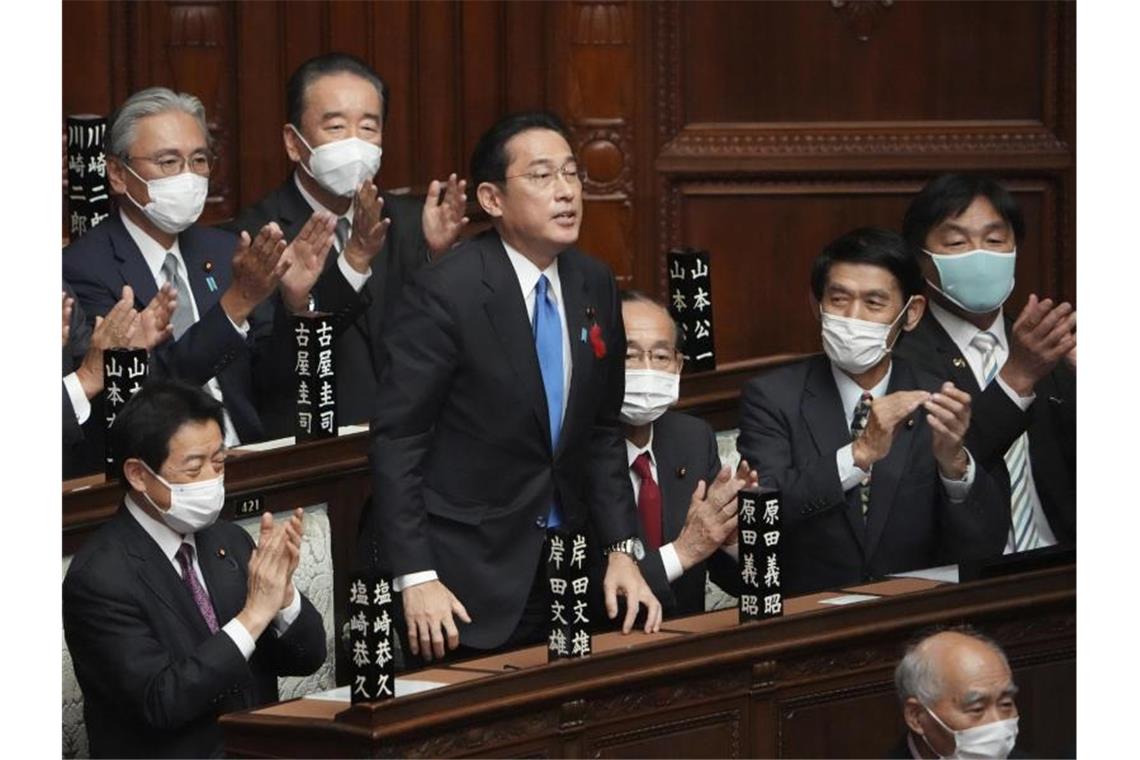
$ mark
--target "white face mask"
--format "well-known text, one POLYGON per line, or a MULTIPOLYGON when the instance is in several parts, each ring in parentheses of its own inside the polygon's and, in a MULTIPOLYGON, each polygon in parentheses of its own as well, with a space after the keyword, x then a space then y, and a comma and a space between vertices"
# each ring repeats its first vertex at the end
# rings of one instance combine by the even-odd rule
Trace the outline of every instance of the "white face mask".
POLYGON ((627 370, 625 374, 625 393, 620 416, 624 423, 634 426, 643 426, 651 423, 660 417, 673 404, 678 401, 680 374, 658 370, 627 370))
POLYGON ((128 192, 126 197, 146 215, 151 222, 161 230, 169 234, 177 234, 191 226, 201 215, 208 192, 208 178, 191 172, 183 172, 172 176, 149 180, 145 180, 124 162, 124 166, 139 179, 146 184, 150 201, 145 207, 138 203, 128 192))
MULTIPOLYGON (((934 720, 955 738, 954 758, 985 760, 995 759, 1002 760, 1008 757, 1015 744, 1018 731, 1018 717, 993 722, 958 731, 951 729, 929 707, 923 706, 934 720)), ((924 735, 923 740, 930 746, 924 735)))
POLYGON ((219 515, 225 501, 224 474, 210 480, 179 484, 170 483, 143 462, 143 466, 161 483, 170 490, 170 508, 162 511, 144 490, 143 495, 159 513, 165 523, 173 530, 183 535, 195 533, 213 524, 219 515))
POLYGON ((892 322, 886 324, 833 315, 821 310, 822 343, 826 354, 833 363, 841 369, 851 374, 861 374, 878 364, 892 349, 886 344, 890 331, 906 313, 913 297, 908 300, 899 314, 892 322))
POLYGON ((314 149, 293 125, 289 125, 298 137, 310 151, 309 166, 301 161, 300 166, 325 189, 337 196, 346 197, 354 195, 361 183, 374 177, 381 167, 382 147, 356 137, 326 143, 314 149))

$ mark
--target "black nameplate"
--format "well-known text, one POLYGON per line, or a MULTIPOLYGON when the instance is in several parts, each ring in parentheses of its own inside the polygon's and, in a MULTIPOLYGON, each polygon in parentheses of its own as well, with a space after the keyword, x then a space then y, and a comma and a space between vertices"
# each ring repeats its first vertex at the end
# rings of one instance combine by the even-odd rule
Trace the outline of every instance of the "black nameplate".
POLYGON ((294 316, 292 322, 295 351, 294 369, 297 389, 296 402, 295 433, 297 442, 333 437, 337 435, 336 384, 333 339, 334 332, 332 315, 323 313, 309 313, 294 316))
POLYGON ((353 576, 349 587, 348 609, 350 636, 350 691, 352 703, 387 700, 395 697, 395 677, 392 606, 393 589, 388 578, 365 574, 353 576))
POLYGON ((232 501, 233 514, 235 518, 242 518, 259 514, 264 511, 264 497, 259 494, 257 495, 247 495, 232 501))
POLYGON ((548 635, 548 661, 589 656, 592 651, 592 639, 589 629, 588 607, 589 579, 587 568, 587 542, 585 534, 556 532, 548 536, 544 549, 547 566, 547 576, 551 594, 550 619, 550 631, 548 635))
POLYGON ((781 499, 778 490, 740 490, 738 498, 739 561, 742 589, 739 599, 739 622, 742 623, 782 616, 782 588, 780 576, 780 549, 781 527, 780 519, 781 499))
POLYGON ((684 370, 689 371, 700 371, 711 370, 716 368, 709 251, 687 248, 671 249, 667 254, 669 285, 669 310, 682 332, 682 353, 685 359, 684 370))
MULTIPOLYGON (((141 388, 148 374, 148 354, 145 349, 109 348, 103 351, 103 372, 104 380, 103 397, 106 429, 109 431, 118 413, 141 388)), ((114 454, 112 450, 111 435, 106 435, 105 440, 105 471, 108 479, 118 479, 118 472, 114 472, 114 454)))

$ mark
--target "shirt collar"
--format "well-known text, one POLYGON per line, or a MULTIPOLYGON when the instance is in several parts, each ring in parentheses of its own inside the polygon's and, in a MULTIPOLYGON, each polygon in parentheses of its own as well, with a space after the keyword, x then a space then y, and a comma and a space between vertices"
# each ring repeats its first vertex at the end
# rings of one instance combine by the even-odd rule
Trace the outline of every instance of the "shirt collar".
POLYGON ((308 205, 315 211, 324 211, 332 215, 338 219, 342 217, 347 219, 351 225, 353 220, 354 206, 354 202, 350 204, 347 211, 342 215, 337 214, 326 207, 307 191, 300 179, 299 174, 303 169, 298 168, 294 172, 294 182, 298 190, 308 205))
MULTIPOLYGON (((943 328, 961 352, 965 353, 975 336, 982 331, 973 324, 930 300, 928 304, 933 316, 943 328)), ((999 309, 997 316, 988 331, 997 338, 998 345, 1008 353, 1008 345, 1004 322, 1003 310, 999 309)))
POLYGON ((123 498, 129 512, 158 546, 164 555, 170 560, 175 561, 177 552, 182 543, 188 543, 195 547, 194 534, 188 534, 184 536, 175 531, 163 522, 152 517, 135 502, 129 493, 123 498))
POLYGON ((503 240, 503 245, 517 276, 524 299, 528 298, 534 290, 541 275, 546 275, 550 285, 548 292, 553 293, 556 303, 561 293, 558 269, 558 256, 546 270, 539 270, 535 264, 503 240))
MULTIPOLYGON (((133 221, 121 208, 120 217, 128 233, 138 248, 157 283, 160 279, 160 274, 168 249, 166 249, 133 221)), ((180 273, 184 280, 187 279, 184 262, 180 253, 179 238, 177 234, 169 251, 175 255, 180 273)))
POLYGON ((627 452, 628 466, 632 468, 634 461, 643 453, 647 453, 651 462, 655 465, 655 457, 652 451, 653 437, 653 430, 654 426, 650 425, 649 439, 644 447, 639 447, 632 443, 627 436, 625 441, 627 452))
MULTIPOLYGON (((853 419, 855 409, 864 391, 862 387, 833 363, 831 363, 831 370, 839 393, 842 406, 848 423, 853 419)), ((887 371, 882 380, 869 390, 873 398, 877 399, 885 394, 888 387, 893 368, 893 361, 888 367, 887 371)))

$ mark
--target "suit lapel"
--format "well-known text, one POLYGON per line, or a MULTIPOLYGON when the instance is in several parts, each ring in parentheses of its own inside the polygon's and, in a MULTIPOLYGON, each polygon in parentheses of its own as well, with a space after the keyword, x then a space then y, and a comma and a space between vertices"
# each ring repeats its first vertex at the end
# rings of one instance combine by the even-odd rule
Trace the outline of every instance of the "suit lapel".
POLYGON ((117 213, 105 222, 109 227, 114 256, 118 264, 121 277, 126 284, 130 285, 133 291, 137 308, 143 309, 157 293, 155 279, 144 258, 122 221, 117 213))
POLYGON ((198 559, 218 622, 222 624, 235 616, 241 611, 247 592, 245 576, 240 572, 237 559, 236 547, 227 542, 220 531, 215 526, 201 531, 195 535, 198 559))
POLYGON ((206 623, 169 558, 165 557, 159 547, 129 513, 124 505, 116 517, 120 521, 127 552, 134 562, 136 572, 141 581, 189 630, 193 630, 198 640, 208 637, 210 633, 206 623))
MULTIPOLYGON (((917 426, 903 423, 886 457, 874 464, 871 483, 871 502, 867 525, 867 538, 865 555, 868 559, 873 556, 881 537, 902 478, 905 474, 917 426)), ((901 390, 908 390, 916 388, 915 380, 908 366, 900 361, 895 361, 887 390, 888 394, 901 390)))
POLYGON ((480 251, 483 258, 483 282, 489 291, 484 307, 504 353, 519 380, 523 396, 529 399, 546 447, 550 449, 550 427, 545 394, 543 389, 533 333, 517 277, 497 235, 489 235, 481 240, 480 251))
POLYGON ((580 416, 576 408, 585 394, 585 387, 595 358, 589 342, 580 340, 583 330, 587 328, 586 307, 596 305, 589 302, 589 295, 586 289, 585 280, 569 250, 559 257, 559 275, 565 311, 572 364, 569 395, 563 420, 563 428, 560 433, 558 450, 562 451, 573 436, 574 431, 570 428, 580 416))
POLYGON ((198 249, 192 228, 179 235, 179 247, 186 269, 186 276, 198 309, 200 317, 220 298, 220 290, 210 291, 205 276, 205 265, 208 259, 208 253, 198 249))
POLYGON ((964 390, 975 396, 981 392, 975 375, 956 344, 931 312, 928 310, 913 337, 918 337, 927 342, 938 354, 946 375, 957 388, 964 390))
POLYGON ((684 481, 678 475, 682 466, 689 470, 693 464, 687 461, 684 452, 680 451, 674 436, 670 436, 663 430, 659 420, 655 425, 653 443, 652 447, 657 467, 658 482, 663 498, 662 530, 663 538, 666 542, 680 535, 687 514, 691 493, 685 493, 685 489, 680 487, 684 481))
MULTIPOLYGON (((851 435, 837 387, 831 373, 829 360, 823 355, 812 358, 812 364, 807 375, 801 405, 801 414, 821 456, 830 456, 834 459, 835 451, 851 442, 851 435)), ((865 543, 865 528, 857 500, 848 499, 844 511, 845 517, 860 547, 865 543)))

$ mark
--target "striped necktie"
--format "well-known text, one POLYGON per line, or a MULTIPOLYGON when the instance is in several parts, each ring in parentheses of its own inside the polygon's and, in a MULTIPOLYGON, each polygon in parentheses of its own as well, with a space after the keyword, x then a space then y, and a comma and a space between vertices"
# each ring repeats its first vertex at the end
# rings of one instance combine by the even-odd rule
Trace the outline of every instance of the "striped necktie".
MULTIPOLYGON (((1023 432, 1006 451, 1004 458, 1010 478, 1011 494, 1010 498, 1012 527, 1006 553, 1025 551, 1041 546, 1041 540, 1036 528, 1029 491, 1028 472, 1028 435, 1023 432)), ((983 379, 983 390, 995 377, 999 369, 997 353, 998 339, 989 331, 981 331, 971 340, 971 344, 982 355, 983 379)))
POLYGON ((191 304, 192 294, 184 279, 180 276, 177 258, 173 252, 167 252, 162 265, 162 271, 167 281, 177 290, 177 300, 175 310, 170 321, 173 328, 173 338, 177 341, 194 322, 193 309, 191 304))
POLYGON ((219 629, 216 615, 206 591, 199 581, 193 567, 194 546, 183 542, 176 553, 176 557, 182 570, 182 580, 189 591, 211 634, 216 633, 219 629))
MULTIPOLYGON (((873 400, 873 397, 870 392, 864 391, 855 409, 851 425, 852 441, 862 435, 866 427, 873 400)), ((870 504, 870 489, 871 477, 870 472, 861 482, 859 486, 859 497, 862 518, 866 521, 870 504)))

